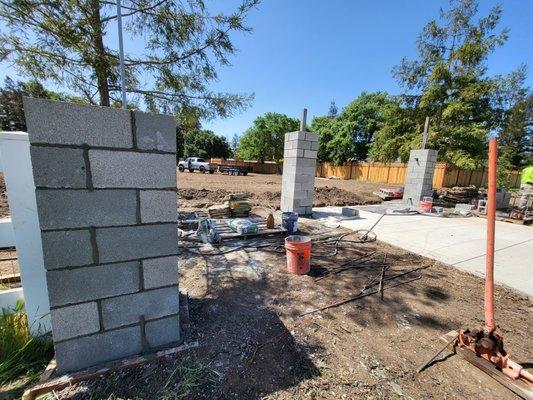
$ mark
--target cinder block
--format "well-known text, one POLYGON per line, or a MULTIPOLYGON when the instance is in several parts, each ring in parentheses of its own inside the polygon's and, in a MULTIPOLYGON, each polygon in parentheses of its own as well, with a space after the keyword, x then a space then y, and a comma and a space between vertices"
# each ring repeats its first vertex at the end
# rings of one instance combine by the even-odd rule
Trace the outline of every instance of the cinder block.
POLYGON ((26 121, 30 143, 41 143, 83 145, 122 148, 132 148, 132 140, 131 111, 116 108, 85 105, 24 97, 23 101, 26 121))
POLYGON ((172 343, 176 343, 180 342, 180 325, 178 316, 173 316, 171 317, 165 318, 158 320, 147 322, 145 328, 146 337, 148 344, 151 348, 156 348, 168 345, 172 343))
POLYGON ((53 329, 53 338, 55 342, 69 339, 80 336, 98 332, 100 327, 98 308, 96 302, 90 302, 51 310, 51 317, 53 329))
POLYGON ((133 262, 98 266, 84 267, 71 270, 47 271, 47 279, 50 303, 52 307, 94 300, 107 297, 136 292, 140 289, 139 278, 139 261, 133 262))
POLYGON ((87 178, 86 169, 82 149, 31 146, 30 151, 35 186, 55 188, 86 188, 87 178))
POLYGON ((96 238, 101 262, 106 262, 123 261, 135 259, 172 255, 177 254, 177 245, 178 241, 176 224, 162 224, 158 225, 144 225, 127 227, 109 228, 102 228, 96 229, 96 238))
POLYGON ((178 256, 172 256, 170 257, 166 257, 142 260, 144 285, 144 289, 148 289, 178 284, 178 256))
POLYGON ((143 223, 158 222, 177 222, 177 195, 175 191, 156 191, 150 190, 144 191, 140 191, 140 202, 141 220, 143 223))
POLYGON ((315 142, 311 142, 311 150, 318 150, 319 144, 319 142, 317 141, 315 142))
POLYGON ((311 142, 309 141, 303 140, 302 140, 294 142, 296 143, 296 148, 304 150, 308 150, 311 149, 311 142))
POLYGON ((137 147, 140 149, 165 151, 172 152, 176 152, 176 122, 173 116, 168 115, 154 114, 138 111, 134 111, 135 123, 135 131, 137 147))
POLYGON ((177 287, 171 287, 146 291, 128 295, 102 300, 102 319, 105 330, 110 329, 139 322, 139 317, 144 316, 145 320, 149 320, 175 314, 179 312, 179 292, 177 287))
POLYGON ((142 349, 142 344, 140 326, 134 326, 121 329, 66 341, 55 344, 55 353, 57 364, 58 372, 63 373, 77 370, 96 365, 105 362, 127 357, 141 353, 142 349))
POLYGON ((314 171, 316 167, 316 158, 298 158, 296 164, 297 168, 301 171, 314 171))
POLYGON ((291 158, 302 157, 304 153, 304 150, 296 148, 292 148, 294 149, 288 149, 284 150, 284 158, 291 158))
POLYGON ((285 141, 284 144, 284 150, 289 150, 295 148, 295 145, 298 143, 295 141, 285 141))
POLYGON ((40 225, 41 229, 46 230, 50 229, 79 228, 93 226, 110 226, 132 224, 136 222, 136 195, 134 190, 98 190, 94 191, 78 190, 58 190, 36 189, 36 195, 40 225))
POLYGON ((89 150, 89 158, 90 162, 93 186, 97 188, 171 188, 176 187, 176 156, 172 154, 155 154, 121 151, 89 150))
POLYGON ((316 133, 310 132, 306 132, 305 139, 306 140, 314 142, 316 142, 318 141, 318 137, 316 133))
POLYGON ((93 263, 93 254, 89 230, 76 230, 74 231, 62 231, 42 232, 41 235, 45 268, 48 270, 70 266, 79 266, 93 263))
POLYGON ((304 156, 305 158, 316 159, 317 155, 317 151, 313 150, 305 150, 304 152, 304 156))
POLYGON ((312 206, 313 204, 313 199, 308 196, 310 195, 307 195, 307 197, 303 199, 300 200, 300 206, 307 207, 312 206))
POLYGON ((286 140, 306 140, 306 132, 300 131, 294 131, 296 132, 291 132, 287 134, 286 135, 286 140))

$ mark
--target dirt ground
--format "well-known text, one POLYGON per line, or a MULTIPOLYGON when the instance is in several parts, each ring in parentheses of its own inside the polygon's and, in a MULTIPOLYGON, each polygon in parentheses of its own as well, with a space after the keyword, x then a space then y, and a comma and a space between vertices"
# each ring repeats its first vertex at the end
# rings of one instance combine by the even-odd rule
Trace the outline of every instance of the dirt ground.
MULTIPOLYGON (((446 351, 424 372, 416 374, 417 367, 442 347, 439 336, 457 328, 479 326, 483 321, 483 280, 479 278, 380 242, 364 243, 341 243, 335 255, 335 247, 320 241, 320 237, 336 235, 346 231, 326 229, 316 221, 304 220, 299 227, 314 238, 312 268, 309 275, 297 276, 286 273, 286 258, 278 238, 270 248, 256 249, 252 247, 224 254, 193 241, 181 240, 180 291, 188 291, 191 321, 199 341, 198 348, 168 359, 79 384, 55 393, 57 399, 119 399, 132 398, 155 399, 422 399, 516 399, 513 393, 458 356, 446 351), (385 282, 383 300, 376 294, 328 310, 300 317, 302 313, 354 296, 369 282, 379 276, 383 265, 390 265, 386 278, 422 267, 428 267, 385 282), (337 274, 327 273, 348 260, 355 260, 353 268, 337 274), (365 263, 360 257, 368 255, 365 263)), ((496 287, 496 319, 506 341, 506 348, 514 360, 529 368, 533 367, 533 339, 530 329, 532 303, 526 298, 502 287, 496 287)), ((245 243, 241 241, 219 249, 225 251, 245 243)), ((264 239, 247 245, 254 246, 271 243, 264 239)))
POLYGON ((7 199, 7 195, 5 183, 3 173, 0 172, 0 218, 2 218, 10 215, 9 211, 9 207, 7 199))
MULTIPOLYGON (((279 209, 281 193, 281 175, 250 174, 246 176, 232 176, 216 173, 212 175, 197 173, 178 173, 178 204, 180 208, 201 208, 220 203, 227 194, 238 192, 247 192, 251 194, 251 201, 253 205, 279 209)), ((384 184, 343 180, 336 180, 321 178, 315 178, 315 192, 314 206, 332 206, 357 205, 378 203, 382 200, 372 193, 384 184)))

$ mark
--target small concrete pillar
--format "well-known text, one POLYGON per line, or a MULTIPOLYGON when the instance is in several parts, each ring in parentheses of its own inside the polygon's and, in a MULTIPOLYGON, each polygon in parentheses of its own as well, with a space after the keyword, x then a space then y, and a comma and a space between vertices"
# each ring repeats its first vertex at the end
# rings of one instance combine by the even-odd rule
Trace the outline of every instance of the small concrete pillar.
POLYGON ((306 121, 305 123, 307 109, 302 114, 302 119, 299 131, 289 133, 285 134, 284 151, 284 159, 282 185, 281 210, 284 211, 296 212, 300 215, 311 215, 314 195, 314 185, 318 144, 318 138, 316 134, 305 131, 306 121))
MULTIPOLYGON (((41 235, 38 217, 33 174, 30 153, 30 143, 26 132, 0 132, 0 149, 12 223, 12 228, 17 254, 24 296, 25 307, 31 332, 35 337, 51 330, 50 309, 41 241, 41 235)), ((15 301, 22 296, 11 296, 15 301)), ((13 289, 14 293, 21 289, 13 289)))
POLYGON ((412 150, 410 153, 404 190, 403 200, 406 205, 418 207, 420 200, 425 196, 432 196, 433 190, 432 182, 437 158, 437 151, 429 149, 420 149, 418 150, 412 150))

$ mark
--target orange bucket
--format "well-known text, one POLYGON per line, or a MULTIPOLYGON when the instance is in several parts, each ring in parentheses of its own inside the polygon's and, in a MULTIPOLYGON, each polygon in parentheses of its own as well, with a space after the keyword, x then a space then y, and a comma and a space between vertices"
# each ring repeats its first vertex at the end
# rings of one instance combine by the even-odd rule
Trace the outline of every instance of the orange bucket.
POLYGON ((427 213, 431 213, 433 205, 433 198, 428 196, 424 196, 422 201, 420 201, 420 211, 423 212, 427 213))
POLYGON ((290 273, 300 275, 306 274, 310 271, 311 248, 311 237, 296 235, 292 235, 285 238, 285 245, 287 261, 287 268, 290 273))

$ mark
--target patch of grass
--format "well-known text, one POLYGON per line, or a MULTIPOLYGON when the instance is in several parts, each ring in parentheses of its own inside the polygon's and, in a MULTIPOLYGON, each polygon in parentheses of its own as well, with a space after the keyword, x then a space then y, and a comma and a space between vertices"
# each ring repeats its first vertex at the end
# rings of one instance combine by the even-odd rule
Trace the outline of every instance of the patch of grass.
POLYGON ((0 318, 0 387, 7 388, 10 392, 22 390, 26 386, 38 379, 39 375, 50 361, 53 356, 53 344, 49 334, 36 337, 31 335, 23 302, 19 300, 13 309, 3 309, 0 318))
POLYGON ((163 395, 159 397, 159 400, 176 400, 181 399, 189 395, 192 390, 196 388, 204 385, 208 382, 220 377, 219 372, 199 362, 196 362, 191 365, 178 364, 169 376, 165 382, 163 395))

